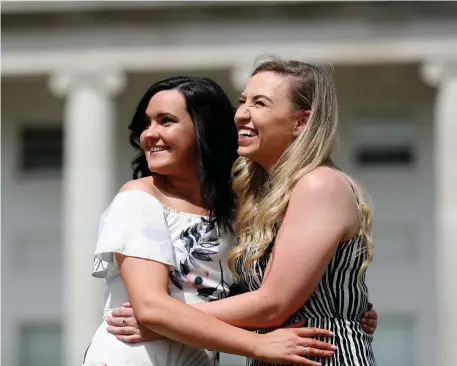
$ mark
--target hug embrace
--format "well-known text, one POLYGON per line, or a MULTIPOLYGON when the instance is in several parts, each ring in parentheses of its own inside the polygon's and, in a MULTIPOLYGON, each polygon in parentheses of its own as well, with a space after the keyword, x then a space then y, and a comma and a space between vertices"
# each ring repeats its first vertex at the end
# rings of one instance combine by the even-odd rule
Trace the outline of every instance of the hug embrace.
POLYGON ((103 320, 84 355, 83 365, 102 366, 201 366, 218 365, 218 351, 246 356, 248 365, 288 364, 342 366, 376 366, 371 343, 378 316, 369 306, 365 274, 372 257, 371 210, 356 182, 332 163, 331 157, 336 137, 338 115, 336 94, 331 75, 324 66, 268 58, 255 67, 236 109, 220 86, 210 79, 193 77, 174 77, 154 83, 140 100, 130 125, 130 142, 139 152, 133 163, 133 179, 122 187, 102 216, 94 260, 93 275, 105 280, 105 306, 103 320))

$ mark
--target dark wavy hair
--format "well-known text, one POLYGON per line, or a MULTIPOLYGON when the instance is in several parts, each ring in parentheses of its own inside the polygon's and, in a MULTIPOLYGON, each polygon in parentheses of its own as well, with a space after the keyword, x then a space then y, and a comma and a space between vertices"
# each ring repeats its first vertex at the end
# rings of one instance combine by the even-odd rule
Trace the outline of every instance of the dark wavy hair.
POLYGON ((154 175, 149 169, 143 149, 140 142, 140 136, 147 125, 146 110, 151 99, 156 93, 166 90, 179 90, 185 98, 187 110, 194 124, 196 135, 198 154, 198 178, 201 185, 203 200, 208 207, 212 219, 216 221, 219 226, 231 229, 235 201, 231 186, 231 168, 237 157, 237 131, 234 122, 235 109, 228 97, 220 86, 212 80, 205 78, 179 76, 166 79, 155 83, 149 88, 141 99, 129 127, 130 131, 130 144, 141 152, 132 160, 133 179, 154 175))

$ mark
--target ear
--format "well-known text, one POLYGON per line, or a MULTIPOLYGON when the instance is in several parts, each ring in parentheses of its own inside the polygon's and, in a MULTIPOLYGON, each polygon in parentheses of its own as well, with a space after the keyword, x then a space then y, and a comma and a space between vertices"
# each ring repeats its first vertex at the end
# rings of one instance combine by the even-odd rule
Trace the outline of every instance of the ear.
POLYGON ((297 119, 295 123, 293 133, 295 137, 298 136, 299 133, 303 131, 303 130, 307 124, 309 117, 311 113, 311 110, 303 110, 297 112, 297 119))

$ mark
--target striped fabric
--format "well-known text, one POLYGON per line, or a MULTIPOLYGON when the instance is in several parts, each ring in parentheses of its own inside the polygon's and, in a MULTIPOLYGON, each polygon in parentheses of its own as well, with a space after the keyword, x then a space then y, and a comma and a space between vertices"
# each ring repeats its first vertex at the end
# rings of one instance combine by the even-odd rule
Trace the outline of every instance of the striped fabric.
MULTIPOLYGON (((375 366, 376 364, 371 346, 372 336, 364 332, 360 323, 361 316, 367 310, 368 300, 368 292, 363 274, 359 283, 358 276, 359 270, 365 258, 361 236, 340 244, 323 277, 314 292, 303 307, 290 317, 285 325, 294 323, 305 318, 308 320, 307 326, 329 329, 334 333, 334 338, 318 338, 319 340, 335 344, 338 348, 331 358, 310 358, 311 360, 319 362, 324 366, 375 366)), ((240 285, 244 291, 253 291, 259 288, 273 247, 273 242, 263 257, 255 263, 256 274, 253 275, 246 270, 243 261, 238 261, 236 268, 241 277, 240 285)), ((247 359, 247 366, 274 365, 262 361, 247 359)), ((257 333, 266 333, 275 329, 262 329, 257 333)))

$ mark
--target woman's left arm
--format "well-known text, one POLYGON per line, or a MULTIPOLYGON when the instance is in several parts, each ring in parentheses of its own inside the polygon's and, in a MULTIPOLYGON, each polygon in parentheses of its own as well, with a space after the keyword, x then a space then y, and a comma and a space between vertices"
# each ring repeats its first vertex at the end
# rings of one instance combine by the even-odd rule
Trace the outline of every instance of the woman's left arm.
POLYGON ((280 326, 306 302, 316 288, 339 244, 353 224, 353 216, 357 217, 352 194, 342 182, 342 177, 336 172, 318 169, 304 177, 298 182, 291 195, 288 208, 278 234, 262 285, 258 290, 215 302, 199 304, 195 306, 206 313, 231 324, 247 328, 259 328, 280 326))

